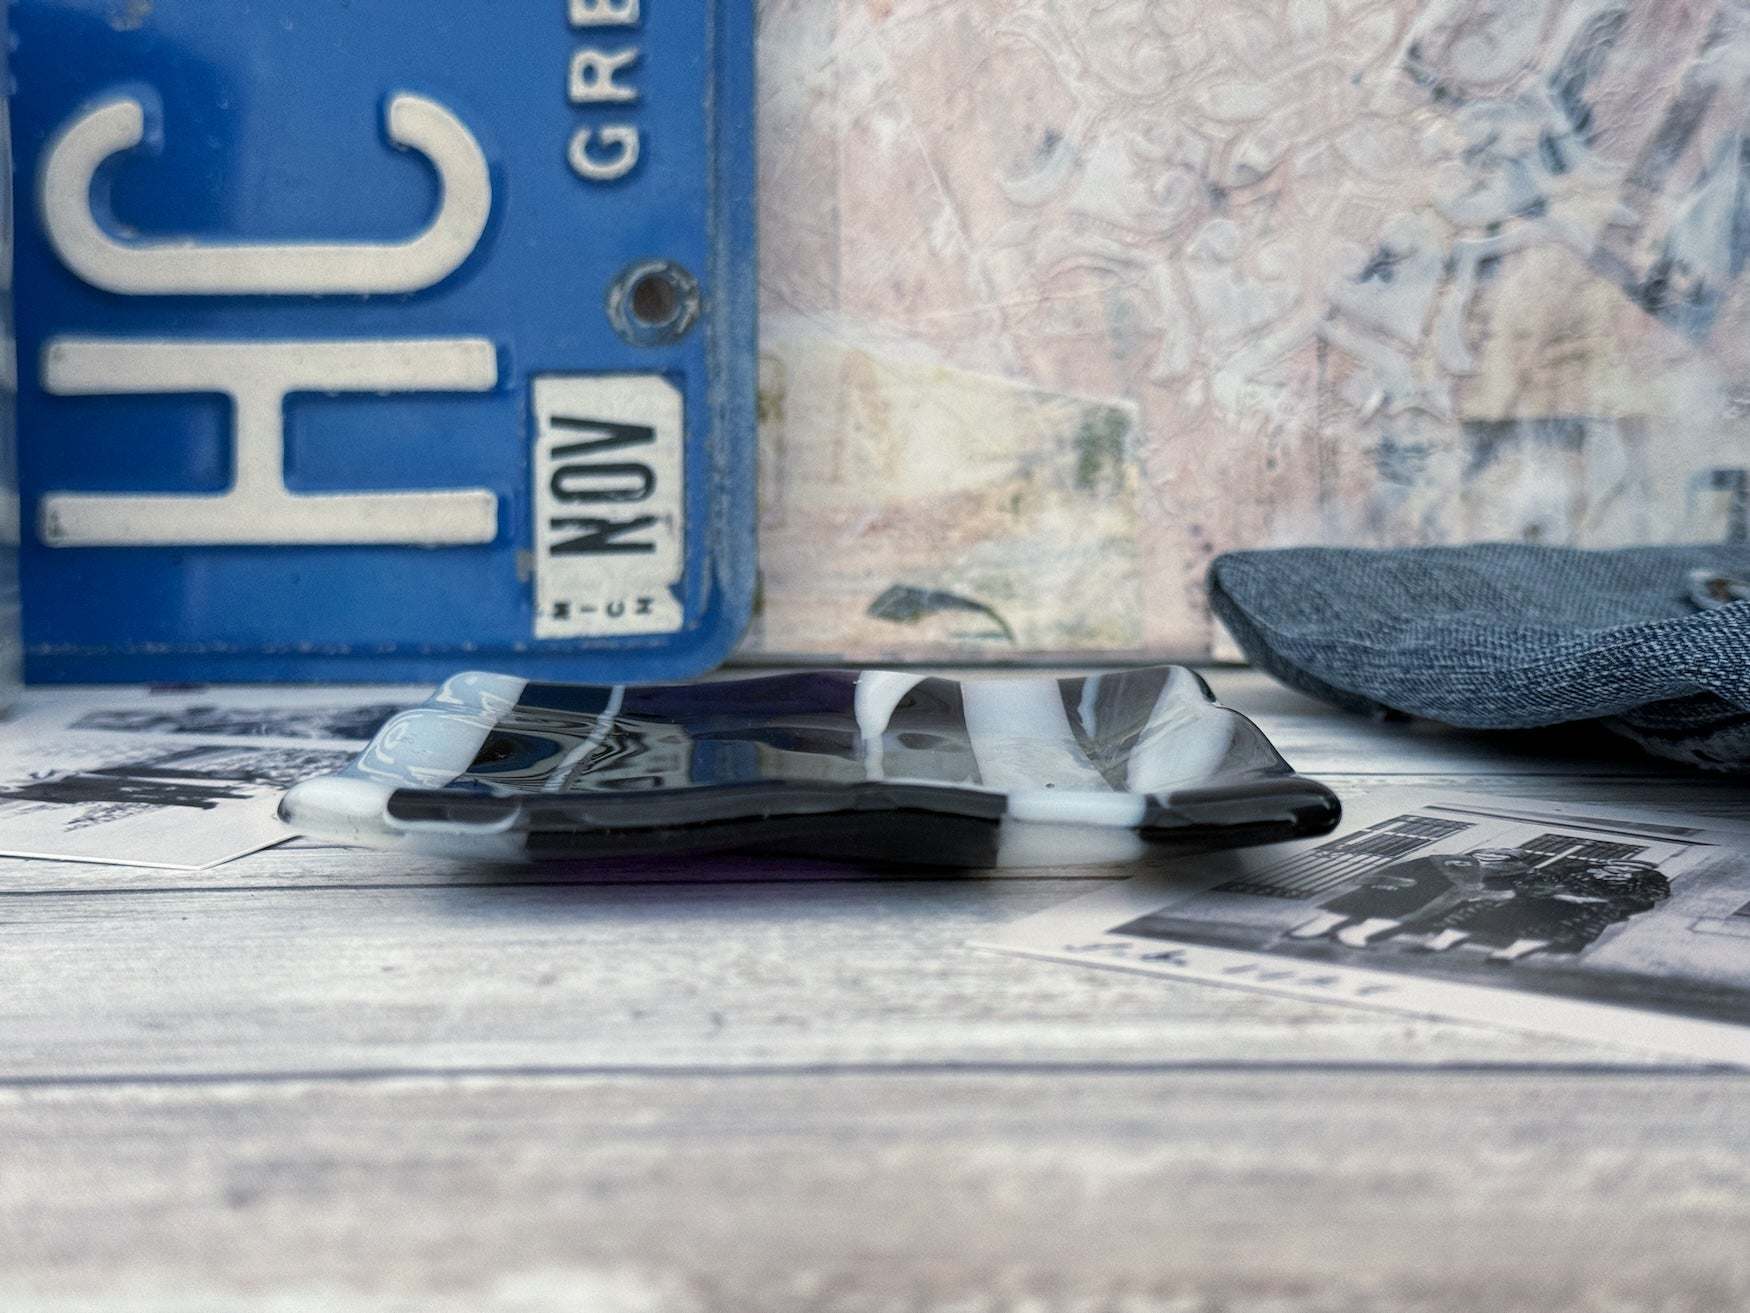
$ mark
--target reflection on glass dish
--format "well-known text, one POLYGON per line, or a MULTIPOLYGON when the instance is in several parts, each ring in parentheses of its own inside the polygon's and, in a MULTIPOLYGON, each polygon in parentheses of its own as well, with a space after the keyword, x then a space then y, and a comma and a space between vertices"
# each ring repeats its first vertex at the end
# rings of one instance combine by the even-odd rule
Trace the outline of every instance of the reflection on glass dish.
POLYGON ((1084 677, 954 680, 891 672, 815 672, 670 687, 607 687, 529 683, 505 676, 466 673, 451 680, 426 704, 393 719, 347 772, 294 787, 281 806, 284 820, 307 835, 446 856, 515 861, 698 851, 739 851, 965 868, 1123 863, 1160 851, 1245 846, 1324 834, 1340 819, 1338 801, 1326 787, 1295 775, 1256 725, 1219 703, 1190 670, 1164 667, 1084 677))

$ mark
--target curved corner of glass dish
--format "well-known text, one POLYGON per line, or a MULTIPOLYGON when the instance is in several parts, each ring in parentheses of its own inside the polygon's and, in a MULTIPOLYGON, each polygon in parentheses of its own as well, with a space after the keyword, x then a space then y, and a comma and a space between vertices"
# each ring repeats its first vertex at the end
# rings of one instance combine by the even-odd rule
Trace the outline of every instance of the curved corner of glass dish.
POLYGON ((471 671, 451 678, 425 703, 393 716, 344 772, 299 783, 286 793, 278 810, 282 821, 298 831, 365 846, 495 861, 526 861, 523 839, 509 824, 479 827, 460 822, 406 822, 390 815, 390 800, 401 790, 439 790, 451 785, 472 766, 493 727, 518 703, 528 681, 509 676, 471 671))
POLYGON ((298 782, 283 796, 278 810, 280 819, 293 829, 344 842, 378 846, 395 835, 387 816, 388 802, 394 790, 392 785, 349 772, 298 782))

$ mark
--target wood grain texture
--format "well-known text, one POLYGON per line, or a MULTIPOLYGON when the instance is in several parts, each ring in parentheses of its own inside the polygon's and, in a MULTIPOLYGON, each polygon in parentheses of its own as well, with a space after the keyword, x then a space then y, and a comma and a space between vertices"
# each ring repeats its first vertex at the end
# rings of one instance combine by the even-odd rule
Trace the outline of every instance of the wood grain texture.
POLYGON ((12 1080, 371 1072, 572 1071, 996 1065, 1107 1065, 1644 1062, 1633 1052, 968 951, 968 938, 1078 895, 1086 885, 1059 881, 918 880, 909 882, 560 887, 431 883, 409 888, 188 891, 18 897, 0 902, 0 957, 10 965, 0 1000, 0 1071, 12 1080))
POLYGON ((1739 1313, 1750 1301, 1749 1081, 1732 1078, 1267 1074, 861 1075, 248 1084, 203 1088, 126 1087, 0 1094, 0 1306, 12 1313, 315 1313, 338 1309, 383 1313, 1000 1313, 1739 1313))

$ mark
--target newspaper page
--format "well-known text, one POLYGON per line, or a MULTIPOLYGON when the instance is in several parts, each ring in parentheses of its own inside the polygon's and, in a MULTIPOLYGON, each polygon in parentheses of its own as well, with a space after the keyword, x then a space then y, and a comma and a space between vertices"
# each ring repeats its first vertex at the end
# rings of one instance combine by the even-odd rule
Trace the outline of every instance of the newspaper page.
POLYGON ((1364 800, 1333 836, 1266 848, 1198 856, 1022 921, 977 941, 979 947, 1316 999, 1631 1045, 1659 1053, 1750 1066, 1750 826, 1713 818, 1477 795, 1386 793, 1364 800))
POLYGON ((186 870, 204 869, 284 841, 293 835, 276 817, 280 794, 297 781, 341 770, 391 715, 425 697, 425 689, 118 689, 32 690, 12 716, 0 723, 0 855, 186 870))

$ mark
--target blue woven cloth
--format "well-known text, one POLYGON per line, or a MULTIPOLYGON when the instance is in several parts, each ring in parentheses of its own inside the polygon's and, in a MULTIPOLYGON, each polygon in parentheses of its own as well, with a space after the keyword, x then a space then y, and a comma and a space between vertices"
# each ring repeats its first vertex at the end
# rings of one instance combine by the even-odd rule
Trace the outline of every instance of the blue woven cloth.
POLYGON ((1514 545, 1377 551, 1317 548, 1237 553, 1216 560, 1209 578, 1213 607, 1254 663, 1294 687, 1357 712, 1398 712, 1472 729, 1520 729, 1598 720, 1661 756, 1712 769, 1750 770, 1750 601, 1739 600, 1750 577, 1750 545, 1656 548, 1601 552, 1514 545))

